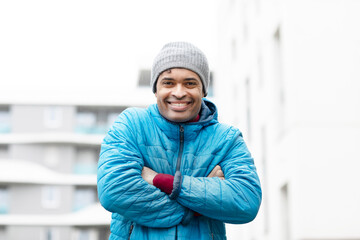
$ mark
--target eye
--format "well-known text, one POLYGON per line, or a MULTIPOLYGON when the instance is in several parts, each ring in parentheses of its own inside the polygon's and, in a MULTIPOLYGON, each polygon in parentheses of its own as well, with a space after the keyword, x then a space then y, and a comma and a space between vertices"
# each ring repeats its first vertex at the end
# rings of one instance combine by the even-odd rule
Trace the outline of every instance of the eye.
POLYGON ((171 81, 162 81, 162 85, 164 85, 169 86, 173 84, 171 81))
POLYGON ((197 82, 193 81, 189 81, 191 82, 186 82, 186 85, 189 86, 196 86, 197 84, 197 82))

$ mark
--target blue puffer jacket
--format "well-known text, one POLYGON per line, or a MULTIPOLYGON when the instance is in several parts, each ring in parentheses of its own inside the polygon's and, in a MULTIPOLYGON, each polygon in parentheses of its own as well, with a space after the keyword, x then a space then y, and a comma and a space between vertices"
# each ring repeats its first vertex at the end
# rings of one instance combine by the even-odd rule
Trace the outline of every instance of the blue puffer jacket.
POLYGON ((156 104, 152 105, 146 109, 130 108, 121 113, 103 141, 98 166, 98 193, 100 201, 104 208, 112 213, 111 232, 110 239, 146 239, 150 240, 165 239, 197 239, 226 239, 224 222, 231 223, 246 223, 252 221, 257 214, 261 200, 261 189, 254 162, 246 146, 239 130, 218 122, 216 108, 214 104, 204 98, 202 105, 201 116, 198 122, 180 124, 169 122, 160 115, 156 104), (141 176, 143 166, 147 166, 159 173, 175 175, 174 188, 170 196, 144 181, 141 176), (206 177, 216 165, 220 165, 225 176, 225 180, 206 177), (194 212, 199 213, 203 216, 194 216, 194 212))

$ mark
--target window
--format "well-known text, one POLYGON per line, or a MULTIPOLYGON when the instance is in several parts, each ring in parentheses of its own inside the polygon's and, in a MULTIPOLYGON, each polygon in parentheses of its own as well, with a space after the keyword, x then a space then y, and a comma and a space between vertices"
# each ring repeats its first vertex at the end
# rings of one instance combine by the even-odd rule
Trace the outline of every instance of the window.
MULTIPOLYGON (((235 106, 239 106, 239 104, 241 104, 240 98, 240 94, 238 94, 239 89, 239 85, 238 82, 234 82, 233 85, 232 89, 233 93, 232 95, 233 97, 233 101, 235 105, 235 106)), ((234 126, 238 126, 239 122, 239 112, 241 111, 235 111, 233 115, 233 124, 234 126)))
POLYGON ((282 71, 283 71, 282 60, 281 31, 280 27, 278 27, 274 34, 274 69, 274 78, 276 86, 275 98, 276 104, 276 105, 278 132, 280 136, 283 133, 285 120, 284 122, 285 112, 285 92, 283 75, 282 71))
POLYGON ((247 121, 246 119, 247 129, 247 133, 249 141, 251 141, 251 127, 252 129, 251 123, 252 119, 251 112, 251 93, 250 80, 248 77, 245 81, 246 106, 246 115, 247 121))
POLYGON ((90 240, 90 232, 87 230, 80 230, 79 233, 78 240, 90 240))
POLYGON ((206 96, 211 97, 215 96, 214 95, 213 87, 214 85, 214 81, 213 72, 210 72, 210 81, 208 89, 208 95, 206 96))
POLYGON ((76 211, 88 206, 89 206, 95 203, 97 199, 97 195, 96 188, 92 187, 78 187, 75 189, 74 200, 74 211, 76 211))
POLYGON ((0 145, 0 160, 8 158, 8 145, 0 145))
POLYGON ((108 116, 107 120, 107 124, 109 127, 113 125, 119 115, 119 113, 109 113, 108 116))
POLYGON ((2 186, 0 186, 0 214, 7 214, 8 212, 8 189, 6 187, 2 186))
POLYGON ((0 224, 0 239, 6 239, 6 226, 1 226, 0 224))
POLYGON ((110 231, 109 227, 100 227, 102 228, 98 228, 98 240, 108 240, 110 236, 110 231))
POLYGON ((280 197, 281 203, 280 201, 281 206, 280 210, 281 210, 280 214, 281 217, 282 231, 281 235, 282 234, 281 238, 282 240, 286 240, 290 239, 290 228, 289 205, 289 199, 288 195, 289 191, 288 188, 288 184, 286 184, 281 187, 280 191, 281 199, 280 197))
POLYGON ((61 196, 61 192, 59 187, 57 186, 45 186, 43 187, 42 188, 42 205, 44 208, 51 209, 57 208, 60 206, 61 196))
POLYGON ((41 240, 60 240, 60 233, 58 229, 54 228, 47 228, 43 231, 42 235, 41 240))
POLYGON ((55 167, 59 164, 60 160, 61 152, 60 152, 58 147, 54 145, 45 145, 44 148, 44 162, 46 166, 51 167, 55 167))
POLYGON ((10 125, 11 127, 11 123, 9 107, 7 106, 0 106, 0 134, 3 133, 9 133, 11 130, 10 125))
MULTIPOLYGON (((99 237, 99 233, 97 230, 89 228, 76 228, 74 232, 74 234, 72 239, 77 240, 100 240, 102 239, 100 235, 99 237)), ((107 237, 106 239, 108 239, 107 237)))
POLYGON ((76 132, 81 133, 91 133, 91 131, 96 125, 96 114, 93 112, 78 112, 76 116, 76 132))
POLYGON ((74 173, 77 174, 96 174, 97 170, 97 162, 100 150, 98 147, 78 147, 76 151, 76 158, 74 166, 74 173))
POLYGON ((264 84, 264 79, 263 62, 263 57, 261 53, 259 53, 257 57, 257 61, 258 77, 258 82, 260 87, 262 87, 264 84))
POLYGON ((151 70, 147 69, 143 69, 141 70, 140 70, 138 82, 138 86, 141 87, 150 87, 151 74, 151 70))
POLYGON ((100 106, 96 107, 86 106, 80 106, 77 110, 76 121, 75 132, 89 134, 104 134, 108 131, 110 127, 115 121, 116 117, 127 107, 116 107, 100 106))
POLYGON ((61 127, 63 123, 63 109, 59 106, 48 106, 50 107, 46 107, 44 111, 44 126, 47 128, 52 129, 56 129, 61 127))
POLYGON ((264 215, 264 232, 266 235, 269 231, 269 207, 267 194, 268 190, 268 184, 267 171, 268 167, 267 160, 267 156, 268 152, 267 147, 267 130, 266 126, 262 126, 261 129, 261 155, 262 173, 262 177, 263 181, 262 182, 263 196, 263 200, 262 204, 264 215))
POLYGON ((248 43, 249 37, 249 29, 248 18, 249 20, 248 14, 249 10, 248 3, 247 4, 244 0, 243 4, 242 9, 242 24, 243 28, 242 29, 243 43, 246 44, 248 43))

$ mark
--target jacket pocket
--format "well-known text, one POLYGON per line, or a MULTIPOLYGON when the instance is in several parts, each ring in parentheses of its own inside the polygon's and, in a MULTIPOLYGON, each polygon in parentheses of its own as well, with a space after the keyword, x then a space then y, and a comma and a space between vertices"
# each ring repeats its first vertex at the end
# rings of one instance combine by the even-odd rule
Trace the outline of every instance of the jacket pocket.
POLYGON ((129 230, 128 239, 129 240, 130 240, 131 236, 134 226, 132 223, 129 230))

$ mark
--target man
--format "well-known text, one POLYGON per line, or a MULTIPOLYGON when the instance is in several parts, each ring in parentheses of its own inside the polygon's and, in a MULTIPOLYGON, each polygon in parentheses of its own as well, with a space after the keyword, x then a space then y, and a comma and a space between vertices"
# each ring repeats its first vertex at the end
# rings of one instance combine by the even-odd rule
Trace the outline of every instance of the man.
POLYGON ((261 201, 261 189, 253 160, 245 144, 240 131, 233 127, 218 122, 216 106, 205 98, 209 85, 209 70, 206 57, 198 48, 189 43, 181 42, 167 43, 155 59, 152 68, 151 85, 158 102, 146 109, 130 108, 121 113, 105 138, 102 146, 98 168, 98 193, 101 204, 109 211, 113 213, 112 218, 110 239, 226 239, 224 223, 246 223, 252 221, 257 214, 261 201))

